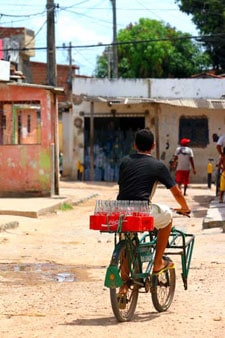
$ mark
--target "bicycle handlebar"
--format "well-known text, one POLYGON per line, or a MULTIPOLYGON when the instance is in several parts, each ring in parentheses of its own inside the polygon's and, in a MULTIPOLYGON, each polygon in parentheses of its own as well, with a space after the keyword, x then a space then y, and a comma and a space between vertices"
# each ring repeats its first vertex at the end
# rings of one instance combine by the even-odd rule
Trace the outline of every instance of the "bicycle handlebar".
POLYGON ((190 217, 190 212, 186 213, 184 213, 177 211, 176 213, 180 215, 186 216, 186 217, 190 218, 191 216, 190 217))
POLYGON ((176 209, 171 209, 176 212, 176 214, 182 215, 187 217, 190 218, 191 216, 190 217, 191 211, 185 212, 180 211, 182 210, 176 209))

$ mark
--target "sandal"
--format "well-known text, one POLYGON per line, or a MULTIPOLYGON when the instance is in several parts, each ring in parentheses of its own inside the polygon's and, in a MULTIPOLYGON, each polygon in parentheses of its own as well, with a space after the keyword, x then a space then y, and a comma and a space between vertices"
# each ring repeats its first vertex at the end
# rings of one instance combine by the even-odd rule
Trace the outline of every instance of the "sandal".
POLYGON ((123 286, 121 286, 119 291, 117 295, 117 300, 119 309, 125 309, 126 307, 127 302, 128 304, 127 293, 129 288, 127 284, 125 283, 124 282, 123 286))
POLYGON ((163 267, 159 270, 153 271, 152 275, 153 274, 154 275, 158 275, 164 272, 169 269, 173 269, 175 267, 174 263, 170 260, 163 260, 166 262, 164 267, 163 267))

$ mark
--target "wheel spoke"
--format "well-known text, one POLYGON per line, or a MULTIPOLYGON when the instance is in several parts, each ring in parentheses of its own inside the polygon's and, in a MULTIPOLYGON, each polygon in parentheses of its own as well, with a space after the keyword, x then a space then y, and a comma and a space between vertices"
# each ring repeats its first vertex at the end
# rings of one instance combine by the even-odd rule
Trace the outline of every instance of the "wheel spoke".
MULTIPOLYGON (((128 285, 128 290, 126 295, 126 299, 123 299, 122 304, 119 297, 118 299, 119 288, 114 289, 110 289, 110 295, 111 303, 114 314, 118 321, 122 322, 125 321, 130 321, 133 317, 136 308, 138 297, 139 286, 134 283, 129 270, 124 272, 124 267, 122 267, 122 263, 124 259, 125 255, 126 247, 125 243, 119 247, 116 258, 116 263, 119 270, 119 273, 123 281, 126 279, 125 283, 128 285), (124 301, 125 300, 125 304, 124 301)), ((131 262, 131 266, 134 272, 138 273, 140 268, 137 263, 133 264, 131 262)))
POLYGON ((156 310, 160 312, 165 311, 168 309, 172 302, 174 296, 175 288, 176 277, 175 273, 175 269, 168 269, 168 270, 164 272, 157 276, 152 275, 152 301, 154 306, 156 310))

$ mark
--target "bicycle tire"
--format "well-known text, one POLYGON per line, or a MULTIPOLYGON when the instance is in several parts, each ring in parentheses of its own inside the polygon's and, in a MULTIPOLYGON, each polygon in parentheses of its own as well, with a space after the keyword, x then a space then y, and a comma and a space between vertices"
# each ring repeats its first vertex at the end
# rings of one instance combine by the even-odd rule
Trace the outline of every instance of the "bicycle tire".
MULTIPOLYGON (((139 291, 139 285, 133 282, 133 281, 130 275, 129 274, 129 278, 128 282, 129 288, 127 294, 125 308, 122 309, 118 300, 118 295, 119 287, 117 288, 110 289, 110 297, 112 309, 117 321, 122 322, 124 322, 131 321, 134 315, 136 308, 138 299, 139 291)), ((115 250, 113 256, 113 260, 114 264, 112 265, 116 265, 120 275, 121 267, 121 261, 125 251, 126 251, 126 246, 125 241, 121 241, 115 250)), ((140 273, 140 264, 136 261, 132 266, 136 273, 140 273)))
MULTIPOLYGON (((170 306, 173 300, 175 291, 176 283, 176 275, 175 268, 174 268, 166 270, 158 275, 152 275, 151 279, 152 283, 151 293, 152 301, 153 304, 155 308, 158 312, 163 312, 167 310, 170 306)), ((166 259, 169 260, 168 256, 166 259)))

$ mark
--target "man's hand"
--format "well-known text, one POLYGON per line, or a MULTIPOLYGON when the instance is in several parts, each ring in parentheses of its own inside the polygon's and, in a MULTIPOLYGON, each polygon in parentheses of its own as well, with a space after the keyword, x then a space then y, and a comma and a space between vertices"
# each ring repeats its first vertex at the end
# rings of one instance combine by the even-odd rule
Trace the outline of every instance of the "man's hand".
POLYGON ((181 208, 177 209, 173 209, 176 213, 187 217, 190 217, 191 210, 190 209, 186 209, 181 208))

